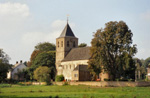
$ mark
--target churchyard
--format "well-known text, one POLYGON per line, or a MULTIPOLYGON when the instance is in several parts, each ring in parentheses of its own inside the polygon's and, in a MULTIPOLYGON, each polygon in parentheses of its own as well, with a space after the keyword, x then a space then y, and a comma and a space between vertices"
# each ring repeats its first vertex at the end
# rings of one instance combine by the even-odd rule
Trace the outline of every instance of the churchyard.
POLYGON ((60 86, 56 85, 48 85, 50 86, 42 85, 28 85, 28 86, 16 84, 12 85, 8 84, 0 84, 0 98, 28 98, 26 97, 35 98, 150 98, 150 92, 149 94, 150 88, 150 87, 101 87, 93 86, 77 85, 79 86, 64 85, 60 86))

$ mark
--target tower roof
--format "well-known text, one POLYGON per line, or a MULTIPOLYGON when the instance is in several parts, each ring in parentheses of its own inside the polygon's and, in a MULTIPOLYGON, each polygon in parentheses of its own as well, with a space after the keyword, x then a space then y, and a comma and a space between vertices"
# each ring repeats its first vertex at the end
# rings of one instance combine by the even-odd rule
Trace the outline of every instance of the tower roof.
POLYGON ((71 37, 75 37, 75 36, 70 27, 68 23, 67 24, 59 37, 64 37, 68 36, 71 37))

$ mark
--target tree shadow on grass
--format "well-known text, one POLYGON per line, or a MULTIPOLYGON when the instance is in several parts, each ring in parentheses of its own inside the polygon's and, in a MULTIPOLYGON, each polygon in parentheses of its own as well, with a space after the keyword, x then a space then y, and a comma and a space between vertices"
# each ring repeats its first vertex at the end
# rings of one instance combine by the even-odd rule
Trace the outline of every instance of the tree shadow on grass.
MULTIPOLYGON (((58 96, 59 95, 53 96, 48 96, 42 97, 44 96, 34 97, 29 97, 31 96, 25 97, 18 97, 14 95, 10 96, 0 96, 0 98, 63 98, 58 96)), ((68 98, 69 98, 69 97, 68 96, 68 98)))

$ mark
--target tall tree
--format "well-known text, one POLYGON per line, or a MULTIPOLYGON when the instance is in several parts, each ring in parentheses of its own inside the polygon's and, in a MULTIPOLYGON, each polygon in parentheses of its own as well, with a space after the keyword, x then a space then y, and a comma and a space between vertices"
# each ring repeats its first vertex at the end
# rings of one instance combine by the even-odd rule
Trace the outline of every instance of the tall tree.
MULTIPOLYGON (((133 35, 131 31, 128 27, 125 22, 121 21, 117 22, 116 21, 112 21, 105 24, 105 28, 104 29, 100 29, 95 33, 91 43, 92 46, 90 52, 91 50, 91 58, 89 61, 89 69, 92 70, 98 70, 104 69, 110 76, 111 79, 114 80, 123 76, 124 77, 130 72, 134 72, 135 69, 133 57, 137 51, 136 45, 133 45, 132 47, 132 37, 133 35)), ((101 72, 99 71, 96 73, 101 72)))
POLYGON ((48 52, 43 52, 39 53, 33 61, 32 66, 31 66, 34 70, 40 66, 46 66, 50 68, 51 72, 51 78, 54 79, 55 75, 55 70, 56 72, 55 65, 55 52, 54 51, 50 51, 48 52))
POLYGON ((9 59, 10 59, 8 55, 1 49, 0 50, 0 82, 4 81, 7 76, 7 74, 8 70, 12 67, 11 66, 9 63, 9 59))
POLYGON ((27 65, 28 67, 32 66, 32 63, 38 54, 42 52, 53 51, 55 51, 56 47, 54 44, 47 42, 42 42, 44 43, 39 43, 36 45, 34 50, 31 55, 30 60, 31 61, 28 61, 27 65))
POLYGON ((0 59, 1 59, 3 63, 7 63, 8 65, 10 58, 3 50, 4 49, 0 49, 0 59))
POLYGON ((35 46, 35 50, 44 51, 54 51, 56 48, 54 44, 47 42, 43 42, 45 43, 39 43, 35 46))
POLYGON ((39 43, 36 45, 34 50, 32 54, 31 53, 30 61, 27 62, 27 66, 30 68, 27 69, 28 75, 29 76, 30 76, 31 81, 33 78, 33 72, 37 67, 42 66, 46 66, 50 68, 51 70, 51 75, 53 79, 55 75, 55 52, 56 46, 54 44, 47 42, 42 42, 44 43, 39 43))
POLYGON ((147 68, 150 62, 150 58, 149 56, 146 60, 145 58, 144 67, 147 68))
POLYGON ((143 61, 137 58, 134 58, 136 69, 135 71, 137 76, 136 75, 136 78, 139 74, 141 79, 144 79, 146 74, 146 70, 142 62, 143 61), (139 73, 140 71, 140 74, 139 73))

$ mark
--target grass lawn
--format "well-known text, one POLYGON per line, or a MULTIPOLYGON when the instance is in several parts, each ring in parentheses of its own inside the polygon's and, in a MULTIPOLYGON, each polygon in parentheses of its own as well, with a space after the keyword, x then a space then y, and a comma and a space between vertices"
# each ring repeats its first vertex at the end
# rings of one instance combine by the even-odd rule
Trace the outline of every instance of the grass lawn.
POLYGON ((94 87, 81 85, 77 86, 72 86, 68 85, 64 86, 55 86, 57 85, 49 86, 33 86, 35 85, 28 86, 12 85, 4 84, 0 84, 0 98, 13 98, 20 97, 24 98, 27 97, 32 98, 30 97, 39 98, 150 98, 150 87, 94 87))

